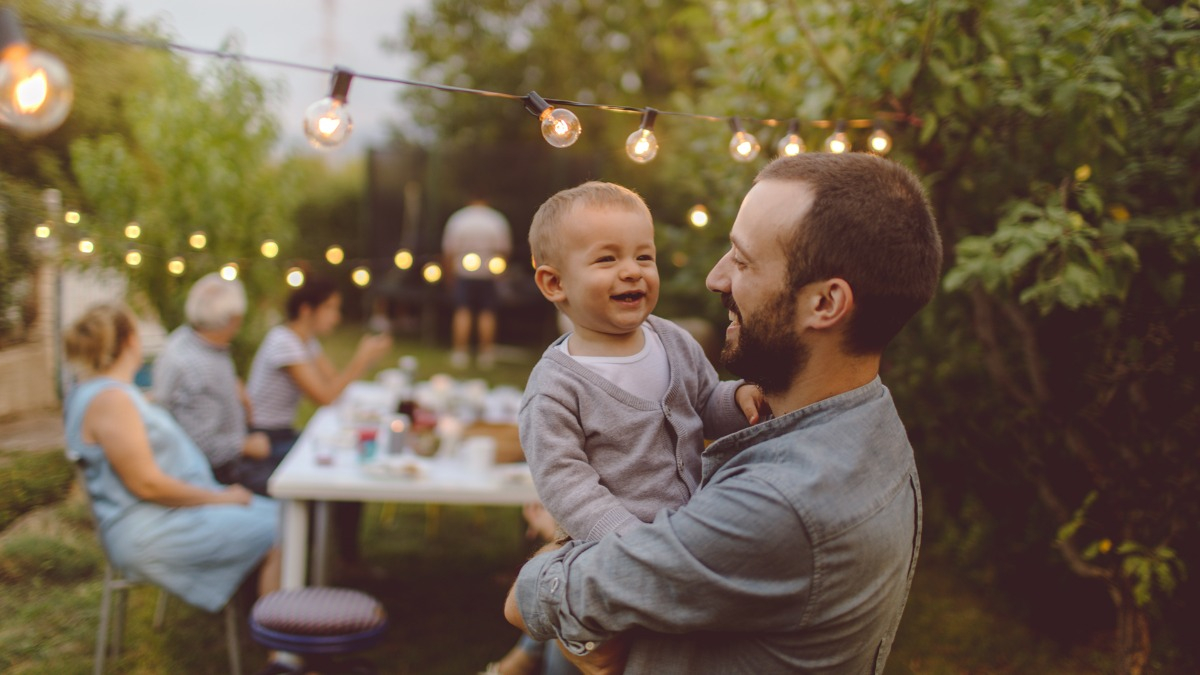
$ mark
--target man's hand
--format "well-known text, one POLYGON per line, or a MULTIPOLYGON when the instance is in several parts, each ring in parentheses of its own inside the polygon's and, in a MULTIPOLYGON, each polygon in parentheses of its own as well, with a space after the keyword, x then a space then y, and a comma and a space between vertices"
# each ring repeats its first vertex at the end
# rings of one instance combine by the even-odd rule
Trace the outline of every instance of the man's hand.
POLYGON ((269 438, 264 432, 252 432, 247 435, 243 444, 242 455, 250 459, 263 460, 269 457, 271 448, 269 438))
POLYGON ((757 385, 749 384, 743 384, 735 391, 735 399, 750 425, 755 424, 765 418, 770 411, 766 403, 761 390, 757 385))
POLYGON ((555 643, 569 661, 585 675, 620 675, 624 670, 628 655, 630 640, 627 635, 621 635, 605 642, 588 654, 584 656, 575 655, 556 640, 555 643))
MULTIPOLYGON (((516 593, 516 583, 514 583, 510 590, 506 599, 504 611, 505 618, 513 625, 523 632, 527 632, 525 624, 515 597, 516 593)), ((534 555, 534 557, 543 553, 559 549, 564 544, 557 542, 551 542, 540 548, 534 555)))

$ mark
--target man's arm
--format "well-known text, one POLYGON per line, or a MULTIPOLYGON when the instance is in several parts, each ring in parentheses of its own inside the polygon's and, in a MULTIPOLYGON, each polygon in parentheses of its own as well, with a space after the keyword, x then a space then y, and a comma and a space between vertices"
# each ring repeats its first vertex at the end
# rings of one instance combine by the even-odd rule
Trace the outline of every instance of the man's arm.
MULTIPOLYGON (((242 455, 246 437, 245 420, 232 420, 223 412, 228 408, 215 398, 214 383, 209 382, 205 370, 185 371, 169 368, 161 372, 164 386, 159 390, 161 398, 157 403, 168 410, 187 434, 203 452, 213 467, 220 467, 242 455)), ((230 391, 227 396, 236 397, 237 391, 230 391)))

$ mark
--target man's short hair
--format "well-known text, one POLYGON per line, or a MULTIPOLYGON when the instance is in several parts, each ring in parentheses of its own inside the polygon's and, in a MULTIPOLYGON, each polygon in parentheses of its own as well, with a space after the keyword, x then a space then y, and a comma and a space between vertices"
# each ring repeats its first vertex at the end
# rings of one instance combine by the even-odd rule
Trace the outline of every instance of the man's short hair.
POLYGON ((218 330, 226 327, 237 317, 244 317, 247 309, 247 300, 244 287, 239 280, 226 280, 216 273, 209 273, 195 282, 189 292, 185 305, 185 316, 188 323, 197 330, 218 330))
POLYGON ((787 256, 788 287, 797 290, 808 283, 837 277, 848 282, 854 294, 855 310, 848 323, 845 348, 852 354, 881 353, 909 319, 933 297, 939 282, 942 259, 941 240, 925 190, 916 175, 896 162, 863 153, 834 154, 808 153, 776 159, 761 170, 755 181, 792 181, 805 183, 814 190, 814 201, 806 216, 780 239, 787 256))
POLYGON ((287 300, 286 307, 288 320, 294 320, 298 318, 302 307, 307 305, 311 310, 322 304, 338 291, 337 287, 334 282, 328 279, 317 277, 308 277, 302 285, 291 292, 287 300))
POLYGON ((561 233, 563 221, 575 208, 582 207, 626 210, 645 214, 647 218, 651 217, 649 209, 640 195, 632 190, 616 184, 598 181, 590 181, 575 187, 563 190, 553 195, 542 204, 534 215, 529 232, 529 240, 535 266, 546 264, 556 264, 564 249, 561 233))

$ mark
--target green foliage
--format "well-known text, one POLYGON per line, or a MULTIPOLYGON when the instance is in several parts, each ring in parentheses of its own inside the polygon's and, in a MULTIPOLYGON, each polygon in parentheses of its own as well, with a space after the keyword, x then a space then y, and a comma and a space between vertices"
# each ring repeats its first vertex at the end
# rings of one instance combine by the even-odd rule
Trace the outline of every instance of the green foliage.
POLYGON ((18 517, 36 507, 62 499, 69 489, 73 478, 73 468, 60 450, 46 452, 24 452, 0 455, 0 530, 6 528, 18 517))
POLYGON ((18 584, 39 581, 57 583, 75 582, 93 577, 103 565, 102 554, 95 548, 84 549, 58 537, 33 534, 22 534, 5 538, 0 545, 0 582, 7 584, 18 584))

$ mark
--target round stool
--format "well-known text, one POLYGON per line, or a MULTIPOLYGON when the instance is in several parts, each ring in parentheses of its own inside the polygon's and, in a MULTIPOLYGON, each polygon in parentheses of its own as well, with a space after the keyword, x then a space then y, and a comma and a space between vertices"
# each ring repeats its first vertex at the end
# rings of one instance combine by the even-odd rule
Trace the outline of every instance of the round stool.
POLYGON ((387 617, 383 606, 373 597, 357 590, 323 587, 312 587, 273 592, 261 598, 254 604, 249 621, 250 635, 256 642, 270 649, 302 655, 305 660, 304 671, 366 673, 375 671, 365 660, 337 661, 335 657, 367 649, 380 641, 387 626, 387 617))

